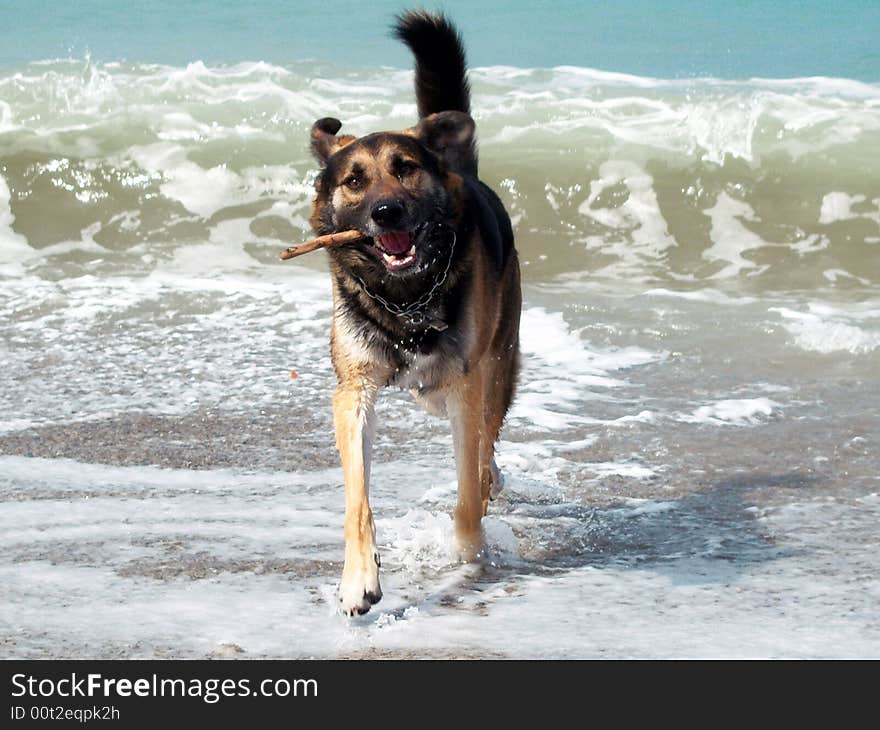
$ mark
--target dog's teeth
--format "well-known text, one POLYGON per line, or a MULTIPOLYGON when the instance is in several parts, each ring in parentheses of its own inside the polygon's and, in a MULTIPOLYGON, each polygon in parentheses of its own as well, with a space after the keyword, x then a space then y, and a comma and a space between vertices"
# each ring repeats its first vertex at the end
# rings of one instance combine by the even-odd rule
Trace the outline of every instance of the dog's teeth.
POLYGON ((405 255, 397 255, 382 251, 382 256, 386 264, 390 268, 399 268, 410 263, 414 260, 416 254, 415 249, 415 245, 412 245, 405 255))

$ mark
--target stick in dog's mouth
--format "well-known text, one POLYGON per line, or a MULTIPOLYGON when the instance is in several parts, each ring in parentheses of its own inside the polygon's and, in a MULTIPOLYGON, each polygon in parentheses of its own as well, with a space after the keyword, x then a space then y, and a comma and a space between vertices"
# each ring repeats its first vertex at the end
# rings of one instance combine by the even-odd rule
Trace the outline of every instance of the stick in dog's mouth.
MULTIPOLYGON (((380 234, 373 239, 373 244, 389 270, 400 270, 410 267, 416 260, 416 247, 414 241, 414 233, 395 231, 380 234)), ((320 236, 311 240, 284 250, 279 253, 279 257, 283 260, 290 259, 318 249, 359 242, 370 238, 358 230, 349 230, 320 236)))
MULTIPOLYGON (((403 231, 393 231, 376 236, 372 241, 376 249, 382 257, 386 267, 394 272, 412 266, 416 259, 416 246, 413 242, 413 234, 403 231)), ((370 237, 358 231, 340 231, 336 233, 330 233, 285 249, 277 255, 283 260, 291 259, 322 248, 328 248, 365 240, 370 237)))
POLYGON ((364 234, 356 230, 350 230, 320 236, 316 238, 298 245, 285 249, 279 253, 279 257, 284 260, 296 257, 318 249, 323 248, 351 243, 367 238, 364 234))

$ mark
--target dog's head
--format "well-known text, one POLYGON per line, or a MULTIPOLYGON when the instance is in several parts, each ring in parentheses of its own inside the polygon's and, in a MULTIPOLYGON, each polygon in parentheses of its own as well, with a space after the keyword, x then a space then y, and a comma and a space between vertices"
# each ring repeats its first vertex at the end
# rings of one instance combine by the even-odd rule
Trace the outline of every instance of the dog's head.
POLYGON ((407 277, 430 268, 437 255, 433 232, 438 224, 455 225, 461 206, 461 178, 450 170, 466 170, 474 156, 474 122, 466 113, 447 111, 424 118, 415 127, 398 132, 381 132, 358 138, 349 135, 337 136, 342 123, 332 118, 319 119, 313 126, 311 134, 312 151, 322 168, 317 180, 311 222, 316 231, 321 234, 354 229, 368 237, 361 243, 335 249, 333 255, 343 266, 362 275, 390 273, 396 277, 407 277))

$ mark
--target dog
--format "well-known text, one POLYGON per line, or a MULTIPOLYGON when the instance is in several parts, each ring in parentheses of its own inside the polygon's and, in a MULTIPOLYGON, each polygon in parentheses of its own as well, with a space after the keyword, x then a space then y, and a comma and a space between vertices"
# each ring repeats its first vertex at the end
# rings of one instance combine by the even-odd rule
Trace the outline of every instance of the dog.
POLYGON ((495 461, 495 444, 514 395, 519 368, 520 272, 510 219, 497 195, 480 180, 464 48, 458 30, 442 15, 410 10, 396 17, 392 34, 409 47, 415 58, 415 88, 419 122, 408 130, 373 133, 359 138, 337 134, 343 124, 334 118, 319 119, 311 129, 311 149, 320 166, 310 222, 318 236, 353 229, 367 236, 360 241, 327 249, 334 297, 330 348, 337 384, 333 399, 334 427, 345 483, 345 559, 339 594, 341 612, 350 616, 365 614, 382 596, 374 521, 368 498, 376 398, 381 387, 396 386, 410 390, 429 412, 450 417, 458 482, 458 498, 454 516, 456 547, 462 561, 478 559, 483 547, 482 517, 503 483, 495 461))

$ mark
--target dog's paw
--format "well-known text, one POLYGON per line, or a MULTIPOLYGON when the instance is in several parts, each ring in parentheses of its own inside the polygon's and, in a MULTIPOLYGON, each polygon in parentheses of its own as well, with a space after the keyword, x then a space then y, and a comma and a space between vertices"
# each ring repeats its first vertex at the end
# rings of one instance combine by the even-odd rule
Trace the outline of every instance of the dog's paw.
POLYGON ((373 604, 378 603, 382 597, 382 592, 379 582, 378 570, 379 564, 378 554, 375 554, 370 566, 365 569, 344 569, 339 594, 340 609, 346 616, 353 616, 362 615, 368 612, 373 604))
POLYGON ((484 517, 488 512, 489 502, 495 500, 501 492, 504 486, 504 479, 494 459, 487 465, 481 465, 480 475, 482 504, 482 513, 484 517))
POLYGON ((481 529, 476 532, 466 532, 456 531, 455 547, 456 555, 461 562, 473 562, 478 560, 483 556, 485 547, 484 536, 481 529))
POLYGON ((494 459, 493 459, 490 466, 491 478, 492 482, 489 496, 491 500, 495 500, 503 490, 505 481, 504 476, 501 472, 494 459))

